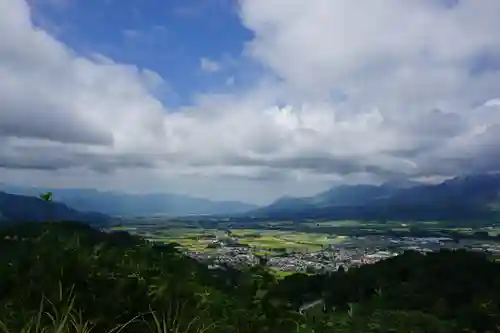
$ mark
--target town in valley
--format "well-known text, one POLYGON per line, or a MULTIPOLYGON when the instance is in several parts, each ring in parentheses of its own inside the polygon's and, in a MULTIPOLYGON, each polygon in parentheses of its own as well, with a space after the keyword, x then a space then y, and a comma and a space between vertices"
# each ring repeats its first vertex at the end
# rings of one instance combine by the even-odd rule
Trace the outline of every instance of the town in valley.
POLYGON ((399 255, 404 252, 411 250, 424 253, 446 249, 452 250, 465 249, 471 251, 483 252, 496 261, 500 256, 500 228, 493 224, 484 224, 475 228, 451 226, 440 222, 418 222, 408 223, 397 221, 386 222, 334 221, 303 221, 299 223, 288 221, 243 223, 224 221, 212 221, 208 223, 204 219, 172 220, 159 217, 151 219, 136 219, 111 228, 114 231, 125 231, 139 235, 156 244, 173 245, 189 256, 207 264, 211 268, 223 268, 227 266, 238 268, 260 264, 268 267, 282 277, 298 272, 308 274, 324 273, 366 264, 370 264, 399 255))

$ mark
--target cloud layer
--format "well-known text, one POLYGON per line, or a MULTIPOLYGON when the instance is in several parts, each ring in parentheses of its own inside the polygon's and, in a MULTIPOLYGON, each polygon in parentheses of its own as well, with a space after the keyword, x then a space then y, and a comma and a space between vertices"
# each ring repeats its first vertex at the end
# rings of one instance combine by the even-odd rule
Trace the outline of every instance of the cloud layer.
MULTIPOLYGON (((455 175, 459 173, 500 170, 500 103, 494 100, 500 96, 500 38, 499 1, 374 0, 360 4, 351 0, 241 0, 240 21, 256 35, 244 52, 266 69, 267 73, 255 87, 226 94, 206 94, 198 96, 194 105, 176 110, 168 110, 155 96, 166 81, 153 71, 117 63, 100 55, 85 57, 77 54, 43 30, 32 25, 29 5, 23 0, 0 1, 0 167, 7 169, 67 170, 81 167, 99 174, 138 169, 164 175, 196 175, 214 180, 214 188, 223 179, 269 182, 313 182, 349 179, 377 180, 455 175)), ((206 59, 200 65, 210 72, 216 69, 206 59)))

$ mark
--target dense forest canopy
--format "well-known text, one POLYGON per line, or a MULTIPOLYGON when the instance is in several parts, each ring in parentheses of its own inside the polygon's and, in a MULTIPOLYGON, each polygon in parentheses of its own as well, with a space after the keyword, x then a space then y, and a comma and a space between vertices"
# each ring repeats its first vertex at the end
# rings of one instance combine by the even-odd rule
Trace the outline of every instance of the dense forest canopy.
POLYGON ((0 332, 40 332, 44 326, 47 332, 90 332, 146 332, 401 332, 493 332, 500 324, 500 264, 493 262, 482 254, 463 251, 443 251, 426 255, 412 252, 374 264, 323 275, 295 274, 279 281, 263 264, 242 270, 226 267, 212 269, 185 256, 169 245, 154 245, 124 232, 100 232, 84 224, 60 223, 15 224, 0 231, 0 332), (314 304, 303 312, 305 304, 314 304))

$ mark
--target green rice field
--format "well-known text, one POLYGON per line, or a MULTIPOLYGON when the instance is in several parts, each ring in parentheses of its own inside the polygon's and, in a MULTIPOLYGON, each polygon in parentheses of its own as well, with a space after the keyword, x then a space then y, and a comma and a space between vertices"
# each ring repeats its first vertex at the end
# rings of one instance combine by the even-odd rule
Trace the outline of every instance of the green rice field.
MULTIPOLYGON (((317 233, 309 233, 293 231, 240 229, 230 230, 230 236, 240 244, 247 245, 262 254, 269 254, 278 249, 284 249, 296 251, 317 251, 322 249, 322 247, 330 245, 341 244, 347 237, 317 233)), ((214 229, 168 229, 154 232, 146 231, 141 231, 140 228, 133 228, 119 227, 112 230, 128 231, 132 233, 140 235, 152 241, 167 243, 177 243, 182 247, 193 251, 206 252, 214 251, 207 247, 216 238, 222 240, 228 237, 225 231, 214 229)))

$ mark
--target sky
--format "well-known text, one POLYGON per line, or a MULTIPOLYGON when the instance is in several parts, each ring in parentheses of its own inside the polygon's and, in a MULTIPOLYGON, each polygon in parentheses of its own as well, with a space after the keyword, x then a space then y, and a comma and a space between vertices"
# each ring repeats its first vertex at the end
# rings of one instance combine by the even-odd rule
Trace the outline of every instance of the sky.
POLYGON ((378 183, 403 179, 434 181, 467 173, 500 171, 500 1, 496 0, 163 0, 1 0, 0 5, 0 181, 22 185, 60 187, 81 187, 137 193, 170 192, 220 200, 227 199, 265 204, 283 195, 302 196, 313 194, 338 184, 378 183))

